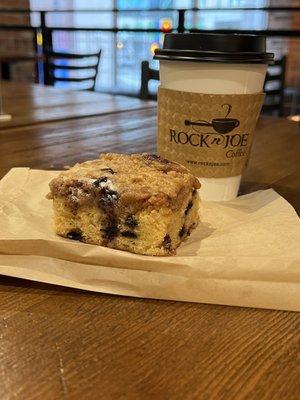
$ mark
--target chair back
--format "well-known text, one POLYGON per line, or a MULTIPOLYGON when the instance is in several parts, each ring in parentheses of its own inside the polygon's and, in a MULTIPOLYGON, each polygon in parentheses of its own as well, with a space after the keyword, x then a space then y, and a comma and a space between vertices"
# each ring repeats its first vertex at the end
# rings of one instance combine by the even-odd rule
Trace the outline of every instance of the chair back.
POLYGON ((149 66, 149 62, 147 61, 142 61, 141 66, 141 81, 140 94, 140 98, 144 100, 150 100, 148 99, 156 100, 157 98, 157 94, 151 94, 149 91, 149 82, 150 80, 154 80, 158 81, 159 79, 159 71, 155 69, 150 68, 149 66))
POLYGON ((54 86, 56 82, 89 82, 90 84, 83 89, 88 90, 94 90, 97 77, 101 53, 101 48, 97 53, 81 54, 70 53, 50 51, 46 53, 45 84, 54 86), (79 71, 84 73, 82 74, 78 76, 79 71))
POLYGON ((285 74, 286 70, 286 56, 283 56, 282 58, 275 61, 274 65, 269 66, 267 72, 264 85, 264 91, 266 94, 265 102, 261 111, 266 114, 271 114, 276 113, 280 116, 283 116, 284 100, 285 74))

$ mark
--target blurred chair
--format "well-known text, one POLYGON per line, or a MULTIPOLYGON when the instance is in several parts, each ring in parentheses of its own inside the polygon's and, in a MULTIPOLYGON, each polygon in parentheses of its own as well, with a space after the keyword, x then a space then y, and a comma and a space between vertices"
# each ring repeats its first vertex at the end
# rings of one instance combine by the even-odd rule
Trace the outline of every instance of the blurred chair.
POLYGON ((149 62, 147 61, 142 61, 141 66, 141 81, 140 94, 140 98, 144 100, 150 100, 148 99, 156 100, 157 98, 157 94, 153 94, 149 92, 149 82, 150 80, 154 80, 158 81, 159 79, 159 71, 155 69, 150 68, 149 66, 149 62))
POLYGON ((273 114, 275 113, 281 117, 284 113, 284 91, 285 83, 286 61, 286 56, 284 56, 280 59, 275 61, 274 65, 269 66, 267 72, 264 85, 264 90, 266 94, 265 102, 262 108, 262 113, 267 114, 273 114))
MULTIPOLYGON (((286 56, 284 56, 268 68, 264 85, 264 90, 266 94, 266 97, 262 112, 266 114, 271 114, 276 113, 280 116, 283 116, 284 96, 285 77, 286 67, 286 56)), ((159 80, 159 71, 149 67, 149 62, 144 60, 141 64, 141 79, 140 98, 144 100, 157 99, 157 94, 150 93, 149 88, 149 80, 159 80)))
POLYGON ((85 90, 94 90, 97 77, 101 53, 101 48, 98 53, 81 54, 58 52, 50 52, 46 53, 45 68, 45 84, 48 85, 54 86, 56 82, 67 82, 71 83, 90 82, 89 86, 82 88, 85 90), (65 74, 62 72, 68 72, 65 74))

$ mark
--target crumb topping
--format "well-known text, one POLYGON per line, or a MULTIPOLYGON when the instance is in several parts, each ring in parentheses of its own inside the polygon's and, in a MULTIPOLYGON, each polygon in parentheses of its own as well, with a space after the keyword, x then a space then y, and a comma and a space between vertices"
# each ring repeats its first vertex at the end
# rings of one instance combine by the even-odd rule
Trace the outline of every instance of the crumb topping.
POLYGON ((199 181, 184 167, 154 154, 121 154, 110 153, 100 155, 99 159, 77 164, 70 169, 62 172, 50 182, 51 194, 47 197, 64 196, 70 201, 79 204, 91 201, 96 201, 103 205, 114 205, 143 204, 143 208, 158 208, 164 205, 174 208, 187 193, 200 187, 199 181))

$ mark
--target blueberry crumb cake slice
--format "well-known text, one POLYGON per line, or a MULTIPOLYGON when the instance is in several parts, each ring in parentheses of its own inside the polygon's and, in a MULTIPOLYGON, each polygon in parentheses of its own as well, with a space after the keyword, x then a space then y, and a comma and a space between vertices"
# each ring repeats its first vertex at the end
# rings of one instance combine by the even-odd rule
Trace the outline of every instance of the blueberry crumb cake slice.
POLYGON ((197 225, 199 216, 199 196, 197 190, 200 186, 199 182, 185 167, 156 155, 148 154, 112 154, 102 154, 99 159, 78 164, 67 171, 62 172, 50 182, 50 192, 47 197, 53 201, 55 233, 66 238, 146 255, 170 255, 175 253, 176 249, 197 225))

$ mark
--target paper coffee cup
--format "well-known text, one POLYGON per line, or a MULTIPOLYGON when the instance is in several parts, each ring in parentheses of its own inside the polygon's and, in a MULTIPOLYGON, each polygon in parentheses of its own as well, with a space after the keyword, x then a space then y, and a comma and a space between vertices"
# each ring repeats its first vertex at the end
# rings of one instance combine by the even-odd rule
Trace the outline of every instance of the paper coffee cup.
POLYGON ((162 155, 187 166, 199 179, 202 185, 201 196, 203 200, 222 201, 231 200, 237 196, 243 170, 249 156, 253 133, 263 100, 262 91, 268 64, 273 62, 274 55, 265 51, 265 37, 253 35, 219 34, 166 34, 163 48, 156 50, 154 58, 160 61, 160 85, 158 99, 158 152, 162 155))

